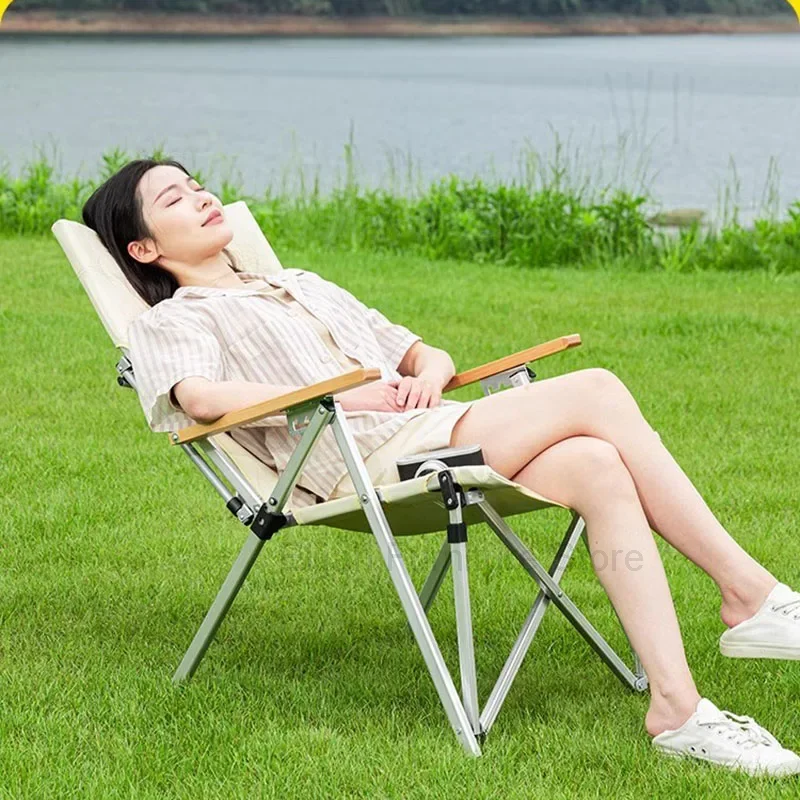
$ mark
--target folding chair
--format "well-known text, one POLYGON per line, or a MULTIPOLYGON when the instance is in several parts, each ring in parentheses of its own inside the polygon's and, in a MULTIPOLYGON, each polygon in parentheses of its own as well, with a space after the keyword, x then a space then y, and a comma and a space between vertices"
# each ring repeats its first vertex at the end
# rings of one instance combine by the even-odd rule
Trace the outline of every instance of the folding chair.
MULTIPOLYGON (((239 555, 173 677, 175 684, 192 677, 264 544, 283 528, 302 525, 322 525, 373 534, 448 718, 461 744, 471 755, 480 755, 480 746, 498 714, 550 603, 556 606, 622 682, 635 691, 645 691, 648 681, 634 652, 632 670, 583 615, 561 586, 561 579, 586 524, 575 511, 549 570, 543 567, 503 518, 554 506, 567 507, 507 479, 483 463, 480 447, 452 448, 404 459, 403 470, 411 474, 400 482, 374 487, 335 394, 381 377, 378 369, 358 369, 225 416, 210 425, 197 424, 169 435, 173 444, 182 449, 222 498, 228 509, 250 531, 239 555), (540 590, 482 711, 478 702, 467 565, 467 526, 485 521, 535 582, 540 590), (308 457, 327 424, 331 426, 356 491, 351 495, 324 502, 296 484, 308 457), (238 426, 281 412, 299 443, 281 475, 251 455, 226 432, 238 426), (452 564, 461 687, 459 695, 442 655, 426 614, 452 564), (447 531, 431 571, 418 594, 412 582, 394 537, 447 531)), ((60 219, 52 228, 121 356, 117 366, 119 384, 136 389, 135 366, 128 358, 126 332, 129 323, 146 308, 92 229, 75 222, 60 219)), ((455 375, 445 392, 479 381, 485 394, 530 382, 535 376, 528 363, 580 344, 580 337, 574 333, 455 375)), ((246 271, 272 274, 283 269, 244 201, 226 205, 226 216, 235 233, 230 249, 246 271)))

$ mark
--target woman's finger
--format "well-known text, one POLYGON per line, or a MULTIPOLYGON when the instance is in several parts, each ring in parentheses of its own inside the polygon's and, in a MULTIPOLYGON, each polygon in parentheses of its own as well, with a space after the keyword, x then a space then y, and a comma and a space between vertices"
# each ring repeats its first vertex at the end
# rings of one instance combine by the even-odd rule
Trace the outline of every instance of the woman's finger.
POLYGON ((397 401, 401 406, 405 406, 407 401, 409 392, 413 385, 413 378, 410 376, 406 376, 398 383, 397 401))
POLYGON ((420 407, 419 404, 420 395, 421 395, 422 386, 419 382, 415 382, 409 394, 408 400, 406 405, 410 408, 415 408, 420 407))
POLYGON ((431 395, 431 391, 428 386, 424 386, 421 391, 419 397, 419 401, 417 405, 418 408, 428 408, 430 403, 431 395))

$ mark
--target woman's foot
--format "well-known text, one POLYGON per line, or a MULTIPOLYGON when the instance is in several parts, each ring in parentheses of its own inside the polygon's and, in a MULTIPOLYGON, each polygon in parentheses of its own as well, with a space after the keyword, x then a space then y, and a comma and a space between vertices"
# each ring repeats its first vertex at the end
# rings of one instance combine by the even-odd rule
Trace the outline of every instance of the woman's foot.
POLYGON ((725 656, 743 658, 767 658, 800 660, 800 594, 784 584, 778 583, 770 593, 756 613, 725 631, 720 638, 720 651, 725 656))
POLYGON ((697 759, 754 775, 787 776, 800 773, 800 756, 781 746, 777 739, 749 717, 740 717, 719 709, 709 699, 701 698, 694 713, 676 730, 666 730, 654 737, 653 746, 661 753, 675 757, 697 759))

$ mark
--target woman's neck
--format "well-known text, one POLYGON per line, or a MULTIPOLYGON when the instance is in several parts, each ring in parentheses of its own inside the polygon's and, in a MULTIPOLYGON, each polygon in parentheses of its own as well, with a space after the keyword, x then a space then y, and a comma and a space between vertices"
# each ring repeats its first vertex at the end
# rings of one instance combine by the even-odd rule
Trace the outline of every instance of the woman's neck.
POLYGON ((224 254, 220 254, 217 258, 179 271, 176 277, 180 286, 199 286, 209 288, 240 288, 245 285, 224 254))

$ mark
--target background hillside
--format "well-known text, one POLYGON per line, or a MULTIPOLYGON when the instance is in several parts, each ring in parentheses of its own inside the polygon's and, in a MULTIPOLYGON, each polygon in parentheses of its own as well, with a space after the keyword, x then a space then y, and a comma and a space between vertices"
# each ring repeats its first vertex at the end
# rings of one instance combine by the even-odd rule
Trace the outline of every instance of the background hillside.
POLYGON ((790 10, 785 0, 16 0, 13 7, 15 12, 24 10, 97 12, 112 11, 253 14, 293 14, 322 17, 355 17, 372 16, 403 17, 419 15, 443 17, 457 16, 478 17, 484 16, 541 17, 579 16, 585 14, 605 14, 647 16, 670 16, 684 14, 720 14, 734 16, 769 15, 790 10))

